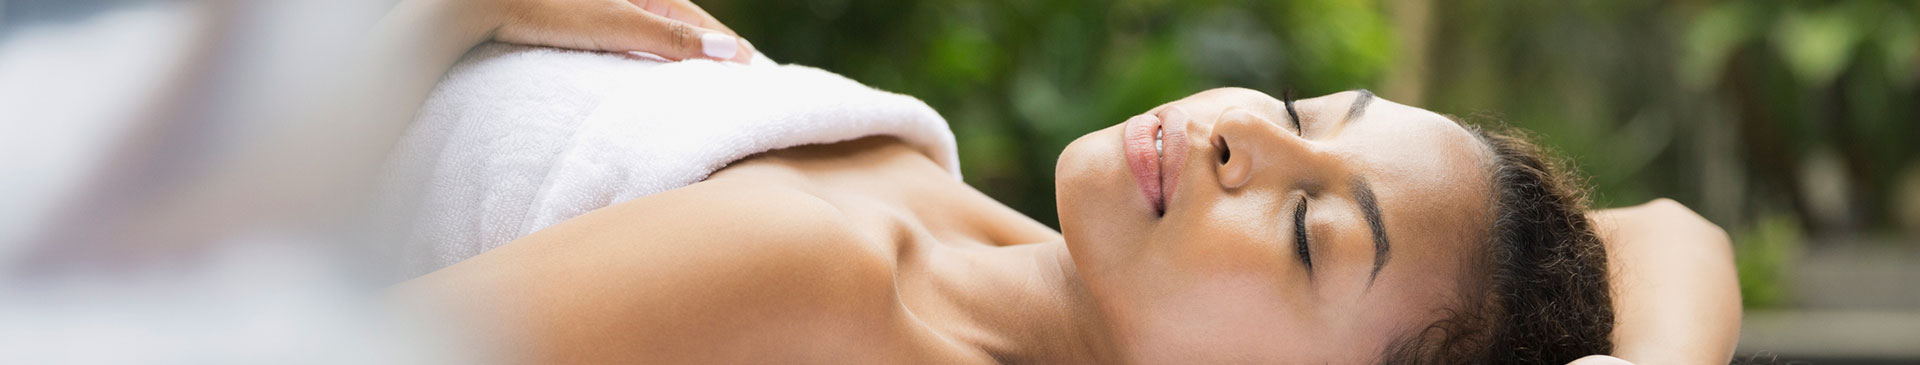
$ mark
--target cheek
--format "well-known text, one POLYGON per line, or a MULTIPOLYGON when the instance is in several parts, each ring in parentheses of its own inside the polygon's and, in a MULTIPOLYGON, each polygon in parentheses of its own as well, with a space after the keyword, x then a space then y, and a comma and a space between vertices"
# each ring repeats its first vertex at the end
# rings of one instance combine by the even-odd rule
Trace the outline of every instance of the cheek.
POLYGON ((1140 321, 1125 334, 1135 347, 1133 351, 1149 358, 1210 358, 1214 356, 1233 356, 1240 359, 1299 359, 1321 344, 1313 334, 1326 332, 1296 300, 1299 295, 1275 284, 1270 276, 1249 272, 1232 273, 1216 271, 1207 275, 1195 275, 1153 295, 1145 295, 1130 317, 1140 321))
POLYGON ((1188 358, 1236 354, 1259 358, 1300 359, 1325 346, 1317 334, 1328 333, 1325 324, 1316 318, 1314 293, 1290 255, 1280 250, 1273 226, 1257 202, 1246 202, 1245 207, 1225 203, 1207 207, 1207 214, 1195 214, 1175 223, 1178 228, 1155 232, 1148 249, 1128 259, 1124 275, 1128 280, 1105 300, 1119 300, 1117 316, 1133 323, 1125 332, 1142 356, 1175 355, 1188 358))
POLYGON ((1251 275, 1274 285, 1290 282, 1300 275, 1292 271, 1299 268, 1291 264, 1290 243, 1282 239, 1279 220, 1275 216, 1277 203, 1266 194, 1252 194, 1215 200, 1195 207, 1188 214, 1171 219, 1169 228, 1156 233, 1154 239, 1157 256, 1179 264, 1177 271, 1206 277, 1251 275))

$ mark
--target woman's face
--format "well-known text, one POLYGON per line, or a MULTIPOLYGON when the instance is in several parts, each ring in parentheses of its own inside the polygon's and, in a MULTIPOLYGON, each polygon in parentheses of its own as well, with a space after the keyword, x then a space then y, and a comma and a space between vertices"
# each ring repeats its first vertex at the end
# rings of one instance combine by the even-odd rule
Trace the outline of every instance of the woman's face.
POLYGON ((1394 337, 1426 327, 1453 303, 1468 253, 1477 250, 1488 221, 1490 151, 1469 132, 1439 114, 1375 98, 1360 90, 1295 101, 1291 114, 1284 102, 1254 90, 1212 89, 1153 109, 1126 122, 1079 138, 1064 151, 1057 167, 1057 190, 1062 231, 1077 267, 1127 357, 1148 360, 1279 360, 1303 362, 1354 362, 1372 360, 1394 337))

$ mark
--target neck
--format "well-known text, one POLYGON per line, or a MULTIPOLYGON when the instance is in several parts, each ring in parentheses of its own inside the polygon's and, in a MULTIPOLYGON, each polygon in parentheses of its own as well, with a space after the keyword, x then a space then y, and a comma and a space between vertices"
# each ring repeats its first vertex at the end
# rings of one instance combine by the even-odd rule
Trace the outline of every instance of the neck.
POLYGON ((1112 363, 1112 343, 1094 302, 1082 283, 1063 242, 1051 242, 979 249, 947 249, 930 255, 926 277, 921 284, 925 289, 911 295, 903 290, 903 298, 908 300, 909 308, 936 330, 961 343, 977 348, 1002 363, 1112 363))

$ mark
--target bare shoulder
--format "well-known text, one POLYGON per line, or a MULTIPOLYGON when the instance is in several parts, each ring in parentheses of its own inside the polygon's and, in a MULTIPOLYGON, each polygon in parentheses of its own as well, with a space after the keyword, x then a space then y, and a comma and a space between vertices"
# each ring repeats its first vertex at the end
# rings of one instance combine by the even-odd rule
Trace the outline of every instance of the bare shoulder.
POLYGON ((502 319, 524 336, 500 339, 522 348, 538 362, 577 360, 723 360, 730 356, 761 358, 781 349, 775 344, 812 334, 826 348, 841 340, 845 346, 863 345, 856 336, 837 336, 833 333, 866 333, 883 330, 899 307, 892 288, 894 260, 835 206, 808 193, 774 183, 726 180, 705 182, 601 209, 562 223, 443 270, 402 285, 400 289, 441 293, 446 297, 485 300, 478 316, 502 319), (828 331, 817 324, 835 324, 845 331, 828 331))

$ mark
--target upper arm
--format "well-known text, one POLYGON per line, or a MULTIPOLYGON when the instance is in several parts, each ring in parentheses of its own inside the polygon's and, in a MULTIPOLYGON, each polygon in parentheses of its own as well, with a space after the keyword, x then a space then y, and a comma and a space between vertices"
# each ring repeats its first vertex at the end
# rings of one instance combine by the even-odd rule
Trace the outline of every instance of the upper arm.
POLYGON ((537 361, 630 359, 636 355, 657 361, 682 356, 703 356, 726 352, 729 345, 756 342, 756 337, 782 336, 776 329, 804 329, 800 322, 832 316, 883 313, 892 306, 890 263, 850 241, 866 239, 848 227, 847 217, 826 202, 794 190, 766 184, 707 182, 596 210, 400 286, 402 292, 457 300, 449 304, 467 306, 473 317, 500 320, 502 338, 491 339, 514 344, 537 361))
POLYGON ((1660 199, 1643 205, 1595 212, 1594 221, 1608 251, 1615 310, 1615 356, 1638 363, 1723 363, 1730 359, 1737 341, 1742 312, 1730 240, 1723 230, 1675 201, 1660 199))

